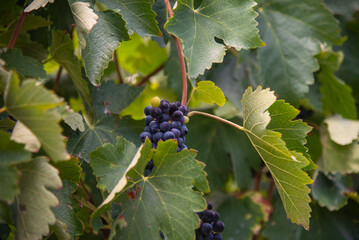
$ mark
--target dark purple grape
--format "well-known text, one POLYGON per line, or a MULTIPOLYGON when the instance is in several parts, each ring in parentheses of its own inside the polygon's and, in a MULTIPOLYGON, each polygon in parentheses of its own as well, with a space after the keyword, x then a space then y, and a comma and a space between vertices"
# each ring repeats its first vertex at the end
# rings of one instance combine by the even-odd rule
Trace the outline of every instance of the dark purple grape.
POLYGON ((184 116, 185 114, 185 117, 188 113, 188 108, 186 106, 182 105, 178 107, 178 110, 182 112, 184 116))
POLYGON ((174 128, 173 129, 172 127, 171 132, 173 132, 175 136, 175 138, 179 138, 180 136, 180 131, 178 129, 174 128))
POLYGON ((159 108, 161 108, 162 112, 165 113, 169 113, 170 109, 170 104, 168 100, 161 100, 159 108))
POLYGON ((180 124, 184 124, 185 122, 185 117, 183 115, 179 121, 180 122, 182 123, 180 124))
POLYGON ((187 149, 187 147, 184 143, 183 145, 179 146, 182 152, 183 149, 187 149))
POLYGON ((148 169, 145 169, 144 174, 145 178, 146 177, 151 174, 152 170, 148 169))
POLYGON ((160 236, 162 240, 166 239, 165 238, 165 237, 162 231, 160 231, 160 236))
POLYGON ((161 109, 157 107, 153 107, 151 111, 151 116, 154 118, 159 119, 162 115, 162 111, 161 109))
POLYGON ((166 132, 170 130, 171 126, 168 122, 161 122, 160 125, 160 129, 162 132, 166 132))
POLYGON ((149 125, 151 132, 154 133, 158 132, 160 130, 159 125, 157 121, 152 121, 149 125))
POLYGON ((215 222, 219 220, 219 213, 215 211, 214 212, 213 222, 214 220, 215 222))
POLYGON ((164 133, 164 140, 174 139, 175 137, 174 133, 170 131, 168 131, 164 133))
POLYGON ((183 137, 187 135, 188 131, 187 127, 184 125, 183 125, 180 130, 181 136, 183 137))
POLYGON ((213 208, 213 206, 211 202, 208 202, 207 205, 207 209, 212 210, 213 208))
POLYGON ((170 121, 170 116, 166 113, 162 113, 162 115, 160 121, 162 122, 166 122, 170 121))
POLYGON ((156 143, 161 140, 163 140, 164 136, 164 134, 162 132, 158 132, 154 134, 153 137, 153 141, 156 143))
POLYGON ((178 110, 178 108, 176 104, 177 103, 171 103, 170 106, 170 113, 172 113, 178 110))
POLYGON ((214 240, 213 235, 211 234, 207 236, 205 236, 204 235, 203 240, 214 240))
POLYGON ((213 221, 214 215, 214 211, 210 210, 205 210, 203 216, 203 222, 205 222, 209 223, 213 221))
POLYGON ((140 134, 140 138, 141 142, 145 142, 147 136, 151 141, 152 134, 151 136, 151 133, 147 132, 143 132, 140 134))
POLYGON ((174 112, 172 116, 173 120, 176 121, 180 121, 183 116, 183 113, 182 112, 177 110, 177 111, 174 112))
POLYGON ((181 151, 179 147, 177 147, 177 152, 180 152, 181 151))
POLYGON ((150 116, 146 116, 145 120, 145 124, 148 125, 149 125, 152 120, 153 122, 153 117, 149 115, 150 116))
POLYGON ((181 106, 181 103, 178 101, 174 101, 176 102, 172 102, 176 105, 177 108, 181 106))
POLYGON ((213 230, 216 232, 223 232, 225 227, 224 223, 220 221, 218 221, 214 223, 213 226, 213 230))
POLYGON ((178 121, 173 121, 171 124, 171 128, 175 128, 179 130, 181 129, 182 124, 178 121))
POLYGON ((179 146, 185 145, 184 144, 183 138, 179 137, 177 139, 178 143, 178 147, 179 146))
POLYGON ((211 224, 209 223, 203 223, 200 229, 201 233, 206 236, 211 234, 213 229, 211 224))
POLYGON ((213 239, 216 240, 223 240, 223 238, 221 234, 219 233, 217 233, 213 235, 213 239))
POLYGON ((147 169, 151 169, 152 170, 154 166, 153 160, 151 159, 147 164, 145 168, 147 169))
POLYGON ((148 126, 147 126, 144 128, 144 132, 148 132, 151 133, 150 127, 148 126))
POLYGON ((147 106, 146 108, 145 106, 144 112, 146 116, 150 115, 151 113, 152 107, 151 106, 147 106))

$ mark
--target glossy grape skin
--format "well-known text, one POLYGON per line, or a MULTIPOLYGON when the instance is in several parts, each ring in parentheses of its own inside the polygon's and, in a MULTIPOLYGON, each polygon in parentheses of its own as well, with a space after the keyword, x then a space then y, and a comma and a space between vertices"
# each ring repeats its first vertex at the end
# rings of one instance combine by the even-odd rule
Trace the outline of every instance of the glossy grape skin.
POLYGON ((143 132, 140 134, 140 138, 141 142, 145 142, 146 138, 146 137, 150 139, 150 141, 152 137, 151 133, 147 132, 143 132))

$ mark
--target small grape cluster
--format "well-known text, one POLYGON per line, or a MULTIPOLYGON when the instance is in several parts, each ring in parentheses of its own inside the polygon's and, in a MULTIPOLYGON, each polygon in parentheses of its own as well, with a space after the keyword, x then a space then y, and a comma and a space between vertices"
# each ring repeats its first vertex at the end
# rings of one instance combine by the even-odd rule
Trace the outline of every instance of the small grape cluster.
POLYGON ((223 238, 221 234, 220 233, 224 231, 225 226, 223 222, 219 221, 219 216, 218 212, 212 210, 213 206, 209 201, 207 204, 207 210, 200 212, 197 213, 201 220, 201 224, 199 228, 195 230, 196 236, 196 240, 223 240, 223 238))
MULTIPOLYGON (((188 132, 186 125, 189 121, 189 119, 187 116, 188 112, 188 108, 177 101, 172 103, 165 99, 161 100, 157 97, 153 97, 151 101, 152 106, 148 106, 143 110, 146 116, 145 121, 145 126, 144 131, 140 134, 140 138, 141 142, 145 142, 146 138, 150 139, 152 143, 152 148, 157 148, 157 144, 160 140, 165 141, 171 139, 177 140, 178 143, 177 152, 179 152, 188 147, 185 144, 185 137, 188 132)), ((144 175, 147 176, 152 172, 153 166, 153 162, 152 160, 147 164, 144 175)))

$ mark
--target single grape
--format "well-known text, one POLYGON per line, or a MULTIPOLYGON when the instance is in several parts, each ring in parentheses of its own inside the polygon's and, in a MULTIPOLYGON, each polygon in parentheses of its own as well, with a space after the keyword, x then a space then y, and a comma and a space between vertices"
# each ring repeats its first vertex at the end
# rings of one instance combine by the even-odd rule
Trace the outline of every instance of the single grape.
POLYGON ((173 121, 171 124, 171 128, 175 128, 179 130, 181 129, 182 124, 178 121, 173 121))
MULTIPOLYGON (((179 137, 177 139, 178 143, 178 147, 179 146, 185 145, 184 144, 183 138, 179 137)), ((171 129, 171 131, 172 131, 172 130, 171 129)))
POLYGON ((160 129, 162 132, 166 132, 170 130, 171 127, 169 123, 167 122, 161 122, 160 125, 160 129))
POLYGON ((178 110, 174 112, 172 116, 173 120, 178 121, 180 121, 183 116, 183 113, 180 111, 178 110))
POLYGON ((205 222, 209 223, 213 221, 214 215, 214 211, 210 210, 205 210, 203 216, 203 222, 205 222))
POLYGON ((161 109, 157 107, 153 107, 151 111, 151 116, 154 118, 159 119, 162 115, 162 111, 161 109))
POLYGON ((177 103, 171 103, 170 106, 170 111, 168 112, 172 113, 178 110, 178 108, 176 104, 177 103))
POLYGON ((184 120, 184 124, 187 124, 189 121, 189 117, 185 116, 184 115, 185 122, 184 120))
POLYGON ((213 230, 216 232, 223 232, 225 227, 224 223, 222 221, 218 221, 214 223, 213 226, 213 230))
POLYGON ((215 222, 219 220, 219 213, 215 211, 214 212, 213 222, 214 220, 215 222))
POLYGON ((178 107, 178 110, 182 112, 184 116, 185 114, 185 117, 188 113, 188 108, 186 106, 182 105, 178 107))
POLYGON ((162 240, 166 239, 165 238, 164 234, 162 234, 164 233, 160 231, 160 236, 162 240))
POLYGON ((163 140, 164 136, 164 134, 162 132, 158 132, 154 134, 153 137, 153 141, 156 143, 161 140, 163 140))
POLYGON ((151 174, 152 170, 148 169, 145 169, 144 174, 145 178, 146 177, 151 174))
POLYGON ((221 234, 219 233, 217 233, 213 235, 213 239, 216 240, 223 240, 223 238, 221 234))
POLYGON ((149 125, 150 129, 152 133, 156 133, 156 132, 160 131, 160 129, 159 125, 157 121, 152 121, 149 125))
POLYGON ((183 149, 188 149, 188 147, 184 144, 180 146, 179 146, 182 152, 183 149))
POLYGON ((181 136, 183 137, 187 135, 188 131, 187 127, 184 125, 183 125, 180 130, 181 136))
POLYGON ((153 117, 149 115, 150 116, 146 116, 145 120, 145 124, 148 125, 149 125, 152 120, 153 122, 153 117))
POLYGON ((153 160, 152 159, 147 163, 146 168, 147 169, 151 169, 152 170, 154 166, 153 160))
POLYGON ((161 107, 162 112, 165 113, 169 113, 170 109, 170 104, 168 100, 161 100, 159 107, 160 109, 161 107))
POLYGON ((147 126, 144 128, 144 132, 148 132, 151 133, 150 127, 148 126, 147 126))
POLYGON ((177 108, 181 106, 181 103, 178 101, 174 101, 176 102, 172 102, 176 105, 177 108))
POLYGON ((151 105, 154 107, 159 107, 160 105, 160 98, 156 96, 157 97, 153 97, 151 100, 151 105))
POLYGON ((160 119, 161 122, 166 122, 170 121, 170 116, 166 113, 162 113, 162 115, 160 119))
POLYGON ((179 138, 180 136, 180 131, 178 129, 174 128, 173 129, 172 127, 171 132, 173 132, 175 136, 175 138, 179 138))
POLYGON ((147 132, 143 132, 140 134, 140 138, 141 142, 145 142, 146 138, 146 137, 150 139, 150 141, 152 137, 151 133, 147 132))
POLYGON ((200 230, 203 235, 207 235, 206 236, 211 234, 213 229, 211 224, 209 223, 203 223, 200 229, 200 230))
POLYGON ((152 106, 151 108, 151 106, 147 106, 146 108, 145 106, 144 112, 146 116, 150 115, 151 113, 152 106))
POLYGON ((174 133, 170 131, 168 131, 164 133, 164 140, 174 139, 175 137, 174 133))
POLYGON ((211 202, 208 202, 207 205, 207 209, 212 210, 213 208, 213 206, 211 202))
POLYGON ((180 124, 183 124, 185 123, 185 117, 183 115, 179 121, 182 123, 180 124))

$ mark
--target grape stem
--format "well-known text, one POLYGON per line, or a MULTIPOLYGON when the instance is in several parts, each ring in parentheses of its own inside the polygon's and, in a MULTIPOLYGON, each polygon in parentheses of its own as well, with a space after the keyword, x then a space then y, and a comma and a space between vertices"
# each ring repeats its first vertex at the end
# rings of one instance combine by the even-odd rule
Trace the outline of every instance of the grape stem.
POLYGON ((7 52, 9 49, 13 49, 18 38, 20 34, 24 23, 28 14, 29 13, 24 12, 24 10, 22 10, 19 20, 12 35, 9 43, 6 50, 7 52))
POLYGON ((242 131, 245 131, 245 129, 241 126, 230 121, 225 119, 208 113, 197 111, 191 111, 190 113, 189 111, 188 117, 190 117, 194 115, 201 115, 209 117, 225 123, 242 131))
MULTIPOLYGON (((181 104, 186 106, 187 104, 187 78, 185 62, 180 41, 176 36, 172 35, 174 39, 176 45, 180 63, 182 80, 182 97, 181 104)), ((173 16, 173 11, 170 3, 169 0, 164 0, 166 7, 168 13, 170 18, 174 17, 173 16)))
POLYGON ((117 55, 117 51, 115 49, 114 54, 114 56, 113 56, 116 69, 117 76, 119 81, 119 84, 123 84, 124 80, 123 82, 123 78, 121 72, 120 66, 117 55))

